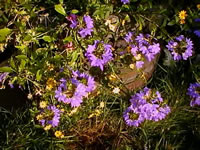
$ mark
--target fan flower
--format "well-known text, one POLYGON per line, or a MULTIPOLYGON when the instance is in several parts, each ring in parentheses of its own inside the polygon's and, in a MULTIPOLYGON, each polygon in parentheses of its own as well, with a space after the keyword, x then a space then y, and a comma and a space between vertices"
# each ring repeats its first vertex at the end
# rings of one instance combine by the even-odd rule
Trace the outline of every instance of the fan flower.
POLYGON ((150 89, 146 87, 141 91, 132 96, 130 100, 131 104, 131 105, 124 113, 124 118, 127 125, 132 126, 139 126, 139 124, 146 120, 157 121, 164 119, 170 112, 170 110, 169 106, 165 105, 162 104, 163 100, 159 91, 153 91, 150 89), (136 117, 131 120, 129 116, 129 112, 133 112, 137 117, 136 117))
POLYGON ((83 38, 84 38, 88 35, 92 35, 91 34, 93 31, 94 26, 93 23, 93 19, 88 15, 84 15, 83 19, 86 25, 86 28, 81 28, 79 32, 80 36, 83 38))
POLYGON ((192 98, 191 103, 190 101, 190 106, 192 106, 192 107, 196 105, 199 105, 200 107, 200 93, 199 95, 200 91, 200 84, 198 83, 192 83, 194 84, 190 84, 190 86, 189 86, 187 94, 192 98))
POLYGON ((135 108, 134 109, 132 105, 128 107, 123 114, 123 117, 125 121, 128 126, 133 126, 138 127, 143 121, 144 123, 145 118, 142 117, 142 115, 140 115, 140 113, 139 109, 135 108))
POLYGON ((85 85, 78 83, 78 81, 76 79, 72 78, 67 82, 66 79, 63 78, 59 81, 61 82, 59 86, 56 90, 55 93, 55 97, 58 101, 62 101, 64 103, 71 104, 71 107, 76 107, 81 106, 79 105, 83 102, 82 100, 85 95, 86 97, 87 92, 86 91, 85 85))
POLYGON ((130 0, 122 0, 120 1, 124 4, 130 3, 130 0))
POLYGON ((192 56, 193 50, 193 42, 188 38, 186 38, 182 35, 179 36, 174 39, 176 40, 173 40, 169 41, 167 46, 166 46, 173 56, 173 59, 178 61, 179 60, 184 59, 182 60, 187 60, 188 58, 192 56))
POLYGON ((67 20, 71 22, 70 26, 72 29, 76 28, 78 24, 77 17, 75 14, 71 14, 67 17, 66 18, 67 20))
POLYGON ((91 66, 100 67, 100 68, 103 72, 103 69, 104 65, 108 63, 111 59, 112 61, 112 56, 113 56, 111 48, 112 46, 108 44, 105 44, 101 41, 95 40, 94 43, 94 45, 88 45, 87 52, 86 51, 85 55, 88 59, 91 65, 91 66), (101 50, 104 49, 104 53, 102 54, 99 53, 103 51, 101 50), (103 43, 103 47, 99 48, 101 43, 102 45, 103 43), (96 52, 96 56, 95 54, 96 52))
POLYGON ((93 77, 85 73, 81 73, 78 71, 73 71, 73 75, 76 80, 78 81, 77 84, 81 84, 82 83, 85 87, 87 93, 92 92, 96 87, 95 82, 93 77))
POLYGON ((41 115, 40 118, 38 116, 38 119, 40 119, 39 122, 40 122, 42 126, 51 125, 53 127, 57 127, 59 123, 60 117, 60 115, 61 111, 53 105, 49 105, 48 107, 47 105, 47 109, 46 111, 44 110, 41 115))
POLYGON ((155 42, 154 41, 157 39, 152 39, 151 36, 148 34, 139 34, 138 36, 134 37, 132 32, 128 32, 124 38, 127 43, 130 44, 131 52, 134 57, 134 59, 133 59, 137 68, 137 69, 142 68, 144 64, 144 61, 145 57, 148 61, 152 61, 159 52, 160 54, 160 44, 155 42), (155 40, 153 41, 151 40, 155 40))

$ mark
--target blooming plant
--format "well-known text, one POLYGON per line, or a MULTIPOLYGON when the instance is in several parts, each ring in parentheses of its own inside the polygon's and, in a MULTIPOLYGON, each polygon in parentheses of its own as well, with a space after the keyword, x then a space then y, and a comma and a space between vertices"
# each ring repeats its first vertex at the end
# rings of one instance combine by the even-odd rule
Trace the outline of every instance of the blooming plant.
MULTIPOLYGON (((33 0, 19 1, 11 0, 7 2, 0 2, 0 54, 1 65, 0 70, 0 77, 1 89, 18 90, 26 94, 28 105, 26 109, 30 111, 31 124, 38 129, 42 127, 42 132, 48 136, 53 136, 59 143, 64 141, 68 144, 70 149, 79 149, 70 142, 82 141, 81 146, 96 145, 98 142, 105 146, 97 149, 132 149, 128 146, 137 143, 137 139, 141 140, 138 147, 133 149, 159 149, 160 144, 165 145, 160 149, 175 149, 173 145, 177 135, 181 135, 185 129, 178 134, 169 131, 175 128, 177 124, 186 123, 175 119, 184 111, 195 112, 200 104, 199 85, 200 78, 199 67, 200 16, 200 4, 196 2, 183 1, 123 0, 90 0, 74 1, 66 0, 52 1, 33 0), (159 131, 160 138, 153 147, 146 138, 155 137, 154 132, 159 131), (171 145, 166 146, 169 132, 175 139, 171 145), (116 142, 115 147, 105 148, 113 137, 116 142), (124 143, 130 143, 124 147, 120 147, 124 143), (189 92, 183 91, 186 86, 189 92), (188 87, 188 83, 197 82, 192 84, 188 87), (190 96, 190 100, 186 95, 186 94, 190 96), (149 133, 152 128, 152 134, 149 133)), ((21 149, 20 144, 10 148, 2 148, 7 149, 21 149)), ((49 149, 66 149, 58 144, 58 148, 49 147, 49 149)), ((191 133, 195 133, 196 126, 191 128, 191 133)), ((14 133, 10 139, 16 139, 14 133)), ((7 144, 9 142, 6 129, 7 144)), ((20 135, 26 134, 19 130, 20 135)), ((4 130, 0 130, 1 135, 4 130)))

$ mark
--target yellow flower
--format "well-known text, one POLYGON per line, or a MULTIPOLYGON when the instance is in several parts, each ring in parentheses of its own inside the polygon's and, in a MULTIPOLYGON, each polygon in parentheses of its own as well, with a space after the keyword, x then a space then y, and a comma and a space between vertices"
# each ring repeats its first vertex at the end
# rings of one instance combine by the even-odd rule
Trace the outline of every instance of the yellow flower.
POLYGON ((197 4, 197 8, 200 9, 200 4, 197 4))
POLYGON ((64 135, 61 131, 57 131, 54 133, 57 138, 63 138, 64 136, 64 135))
POLYGON ((135 66, 134 64, 130 64, 129 66, 132 70, 133 68, 134 70, 135 66))
POLYGON ((45 101, 41 101, 39 105, 41 109, 42 108, 46 108, 47 104, 45 101))
POLYGON ((48 126, 44 127, 44 131, 45 129, 46 131, 51 129, 52 125, 46 125, 48 126))
POLYGON ((91 118, 95 116, 99 116, 101 113, 102 112, 98 109, 96 109, 93 113, 88 116, 88 118, 91 118))
POLYGON ((183 19, 181 19, 180 22, 180 24, 185 24, 185 20, 183 19))
POLYGON ((42 120, 43 116, 44 115, 40 114, 36 116, 37 121, 38 120, 42 120))
POLYGON ((46 83, 46 89, 49 90, 50 90, 56 86, 56 82, 53 78, 49 78, 46 83))
POLYGON ((110 81, 115 81, 117 78, 114 74, 110 74, 112 75, 108 75, 110 76, 108 77, 110 81))
POLYGON ((77 112, 78 108, 79 107, 75 107, 72 111, 67 114, 70 116, 71 116, 77 112))
POLYGON ((187 12, 184 10, 183 10, 179 12, 179 18, 183 20, 187 17, 187 12))
POLYGON ((100 102, 100 108, 104 108, 105 104, 104 102, 100 102))
POLYGON ((133 57, 137 60, 141 60, 142 55, 140 54, 137 55, 133 57))

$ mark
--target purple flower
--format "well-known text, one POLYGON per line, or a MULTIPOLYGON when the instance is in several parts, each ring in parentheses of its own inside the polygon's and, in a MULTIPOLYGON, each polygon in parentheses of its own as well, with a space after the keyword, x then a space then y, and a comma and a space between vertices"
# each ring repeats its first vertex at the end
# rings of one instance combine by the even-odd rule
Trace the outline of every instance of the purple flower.
POLYGON ((194 33, 196 36, 200 37, 200 30, 195 30, 194 33))
POLYGON ((67 20, 71 22, 70 26, 72 29, 76 27, 77 27, 78 24, 77 17, 75 14, 70 14, 67 18, 66 16, 67 20))
POLYGON ((93 21, 93 19, 88 15, 84 15, 83 19, 86 25, 86 28, 84 28, 80 29, 79 34, 80 34, 82 38, 84 38, 88 35, 92 35, 91 34, 93 31, 92 27, 93 28, 94 28, 93 21))
POLYGON ((133 32, 128 32, 125 36, 124 40, 128 43, 131 42, 133 42, 132 38, 133 34, 133 32))
POLYGON ((76 107, 81 106, 79 105, 83 102, 82 100, 84 96, 86 96, 87 93, 85 85, 82 84, 74 78, 69 79, 71 80, 65 81, 67 80, 63 78, 59 81, 61 82, 59 86, 55 92, 55 97, 59 102, 68 103, 66 104, 71 104, 71 107, 76 107))
POLYGON ((165 105, 162 105, 163 100, 160 93, 157 90, 156 92, 146 87, 143 90, 138 93, 137 93, 131 97, 130 102, 131 102, 131 106, 124 112, 124 118, 127 125, 132 126, 137 126, 141 123, 146 120, 157 121, 164 119, 170 112, 170 110, 169 106, 165 105), (137 114, 137 118, 133 121, 134 120, 130 120, 129 113, 131 111, 137 114))
POLYGON ((135 59, 136 66, 138 69, 143 67, 144 63, 144 61, 145 57, 148 61, 152 61, 159 52, 160 54, 160 44, 155 42, 157 40, 152 38, 149 34, 141 34, 141 32, 138 36, 137 35, 133 41, 132 35, 133 36, 132 32, 128 32, 128 33, 124 39, 129 43, 131 48, 131 52, 135 59), (154 40, 154 42, 151 41, 154 40))
POLYGON ((193 21, 197 22, 200 22, 200 18, 197 18, 193 21))
POLYGON ((200 107, 200 93, 199 95, 200 88, 200 84, 198 83, 193 83, 192 85, 191 83, 188 89, 188 92, 187 93, 192 99, 190 103, 190 107, 191 105, 192 107, 196 105, 199 105, 200 107))
POLYGON ((7 77, 9 73, 5 72, 3 73, 1 73, 0 76, 0 82, 4 82, 7 77))
POLYGON ((143 67, 144 63, 143 61, 136 61, 136 66, 138 69, 143 67))
POLYGON ((192 56, 193 50, 193 42, 188 38, 186 38, 182 35, 179 36, 174 39, 176 40, 173 40, 169 41, 167 46, 166 46, 173 56, 173 59, 178 61, 179 60, 184 59, 182 60, 187 60, 188 58, 192 56))
POLYGON ((140 115, 140 113, 136 107, 135 109, 132 105, 130 106, 129 106, 123 114, 123 117, 125 121, 128 126, 133 126, 137 127, 146 119, 141 116, 143 115, 140 115))
POLYGON ((53 105, 49 105, 47 108, 48 111, 46 112, 41 113, 43 114, 44 117, 45 115, 44 119, 39 120, 39 122, 40 122, 42 126, 44 126, 48 124, 52 125, 52 127, 57 127, 59 123, 60 117, 60 115, 61 111, 53 105), (49 119, 50 117, 51 119, 51 120, 49 119))
POLYGON ((124 4, 130 3, 130 0, 122 0, 120 1, 124 4))
POLYGON ((79 80, 83 80, 83 82, 85 82, 86 83, 82 83, 85 87, 87 93, 92 92, 95 88, 96 87, 95 82, 93 77, 85 73, 81 73, 78 71, 73 71, 73 75, 74 77, 78 82, 77 84, 80 84, 81 82, 81 81, 79 82, 79 80))
POLYGON ((111 59, 112 61, 112 56, 113 56, 111 48, 112 46, 108 44, 105 44, 101 41, 95 40, 94 43, 94 45, 88 45, 87 52, 86 51, 85 55, 88 59, 92 67, 93 66, 100 67, 100 68, 103 72, 103 69, 104 65, 110 61, 111 59), (99 53, 99 51, 103 50, 101 49, 97 49, 97 47, 101 44, 103 44, 104 52, 103 54, 98 54, 98 56, 97 56, 93 53, 99 53))

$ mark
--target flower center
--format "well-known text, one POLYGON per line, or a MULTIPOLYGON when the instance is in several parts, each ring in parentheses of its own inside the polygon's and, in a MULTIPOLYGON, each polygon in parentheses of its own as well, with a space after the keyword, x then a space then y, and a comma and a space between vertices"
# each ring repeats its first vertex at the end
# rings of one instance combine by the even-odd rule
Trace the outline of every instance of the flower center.
POLYGON ((68 98, 72 98, 76 89, 76 86, 75 85, 71 83, 67 83, 67 89, 64 93, 67 97, 68 98))
POLYGON ((185 41, 181 41, 179 45, 178 43, 178 45, 174 47, 176 53, 181 54, 185 52, 187 48, 187 45, 185 41))
POLYGON ((102 55, 104 52, 104 45, 101 43, 98 44, 96 49, 93 53, 97 58, 101 59, 102 55))
POLYGON ((129 118, 132 120, 137 120, 139 117, 139 115, 135 113, 131 112, 133 113, 129 113, 129 118))
POLYGON ((77 81, 78 79, 82 84, 87 85, 87 79, 85 78, 77 77, 77 81))

